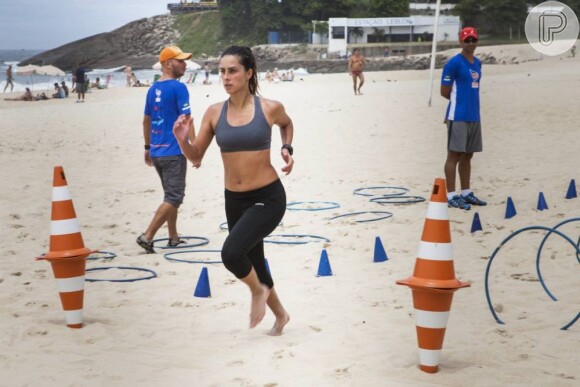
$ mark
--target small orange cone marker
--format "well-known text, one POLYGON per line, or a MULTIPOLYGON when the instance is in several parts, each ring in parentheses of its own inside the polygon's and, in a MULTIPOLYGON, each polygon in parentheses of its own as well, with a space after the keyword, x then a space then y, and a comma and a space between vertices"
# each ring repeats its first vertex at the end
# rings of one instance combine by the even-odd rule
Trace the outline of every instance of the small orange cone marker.
POLYGON ((51 229, 49 253, 37 258, 37 260, 45 259, 51 263, 52 269, 58 285, 61 301, 65 314, 67 326, 71 328, 79 328, 83 327, 82 320, 86 259, 90 254, 96 251, 85 247, 64 172, 62 167, 56 166, 54 172, 52 198, 51 229))
POLYGON ((419 357, 420 369, 425 372, 434 373, 438 371, 439 360, 454 292, 460 288, 470 286, 470 284, 456 279, 452 253, 451 235, 449 221, 445 179, 437 178, 434 184, 431 200, 429 204, 413 275, 405 280, 397 280, 397 284, 409 286, 412 290, 419 350, 419 357))

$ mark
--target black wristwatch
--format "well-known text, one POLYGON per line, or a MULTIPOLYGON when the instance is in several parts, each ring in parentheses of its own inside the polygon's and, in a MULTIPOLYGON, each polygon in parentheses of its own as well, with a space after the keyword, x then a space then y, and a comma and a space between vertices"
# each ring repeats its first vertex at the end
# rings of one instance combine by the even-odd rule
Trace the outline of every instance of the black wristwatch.
POLYGON ((150 150, 150 145, 144 145, 144 149, 146 150, 150 150))
POLYGON ((292 155, 293 155, 293 147, 289 144, 284 144, 282 147, 282 149, 287 149, 289 154, 292 155))

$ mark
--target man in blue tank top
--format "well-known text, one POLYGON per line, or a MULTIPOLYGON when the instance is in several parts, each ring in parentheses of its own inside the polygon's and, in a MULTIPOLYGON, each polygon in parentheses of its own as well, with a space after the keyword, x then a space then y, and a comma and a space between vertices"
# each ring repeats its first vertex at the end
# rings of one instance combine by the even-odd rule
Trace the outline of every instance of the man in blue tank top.
POLYGON ((460 33, 460 43, 462 51, 450 59, 443 69, 441 85, 441 95, 449 101, 445 118, 448 130, 448 153, 444 168, 446 179, 448 203, 449 207, 469 210, 472 205, 486 206, 486 202, 476 197, 470 187, 471 161, 474 152, 482 152, 482 139, 480 117, 479 87, 482 74, 480 60, 474 56, 479 37, 475 27, 465 27, 460 33), (458 171, 460 180, 461 192, 456 193, 456 175, 458 171))
MULTIPOLYGON (((180 240, 177 230, 177 213, 185 194, 185 185, 187 162, 173 133, 173 124, 181 114, 189 116, 191 111, 187 86, 178 80, 184 75, 186 67, 185 60, 190 59, 193 54, 184 52, 176 46, 163 48, 160 54, 163 75, 150 88, 147 93, 143 124, 143 133, 145 144, 144 161, 149 166, 154 166, 160 178, 164 192, 164 201, 158 208, 147 230, 137 238, 137 243, 148 253, 155 253, 153 246, 153 240, 156 233, 163 224, 167 223, 169 237, 168 242, 168 247, 174 247, 185 242, 180 240)), ((192 142, 195 138, 192 122, 189 133, 192 142)))

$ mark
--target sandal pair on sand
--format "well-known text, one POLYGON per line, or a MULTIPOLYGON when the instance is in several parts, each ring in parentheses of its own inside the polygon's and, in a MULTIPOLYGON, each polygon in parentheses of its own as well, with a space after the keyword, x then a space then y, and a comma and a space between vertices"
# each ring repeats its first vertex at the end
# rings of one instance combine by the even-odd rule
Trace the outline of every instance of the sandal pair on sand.
MULTIPOLYGON (((156 253, 154 249, 154 243, 153 241, 149 241, 145 238, 144 234, 142 234, 137 238, 136 243, 140 246, 145 250, 147 254, 154 254, 156 253)), ((187 241, 181 239, 175 240, 169 239, 167 245, 167 247, 176 247, 180 245, 181 244, 185 244, 186 242, 187 241)))

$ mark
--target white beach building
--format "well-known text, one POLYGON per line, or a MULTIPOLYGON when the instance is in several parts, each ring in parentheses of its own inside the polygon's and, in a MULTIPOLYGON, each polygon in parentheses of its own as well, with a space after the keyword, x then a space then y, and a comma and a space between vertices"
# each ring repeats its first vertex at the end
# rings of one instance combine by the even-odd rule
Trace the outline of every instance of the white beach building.
MULTIPOLYGON (((348 44, 377 42, 377 37, 382 37, 383 41, 396 43, 429 41, 433 40, 435 16, 415 16, 408 17, 386 18, 330 18, 328 22, 328 53, 346 52, 348 44)), ((460 18, 456 16, 440 16, 436 41, 456 40, 460 30, 460 18)))

